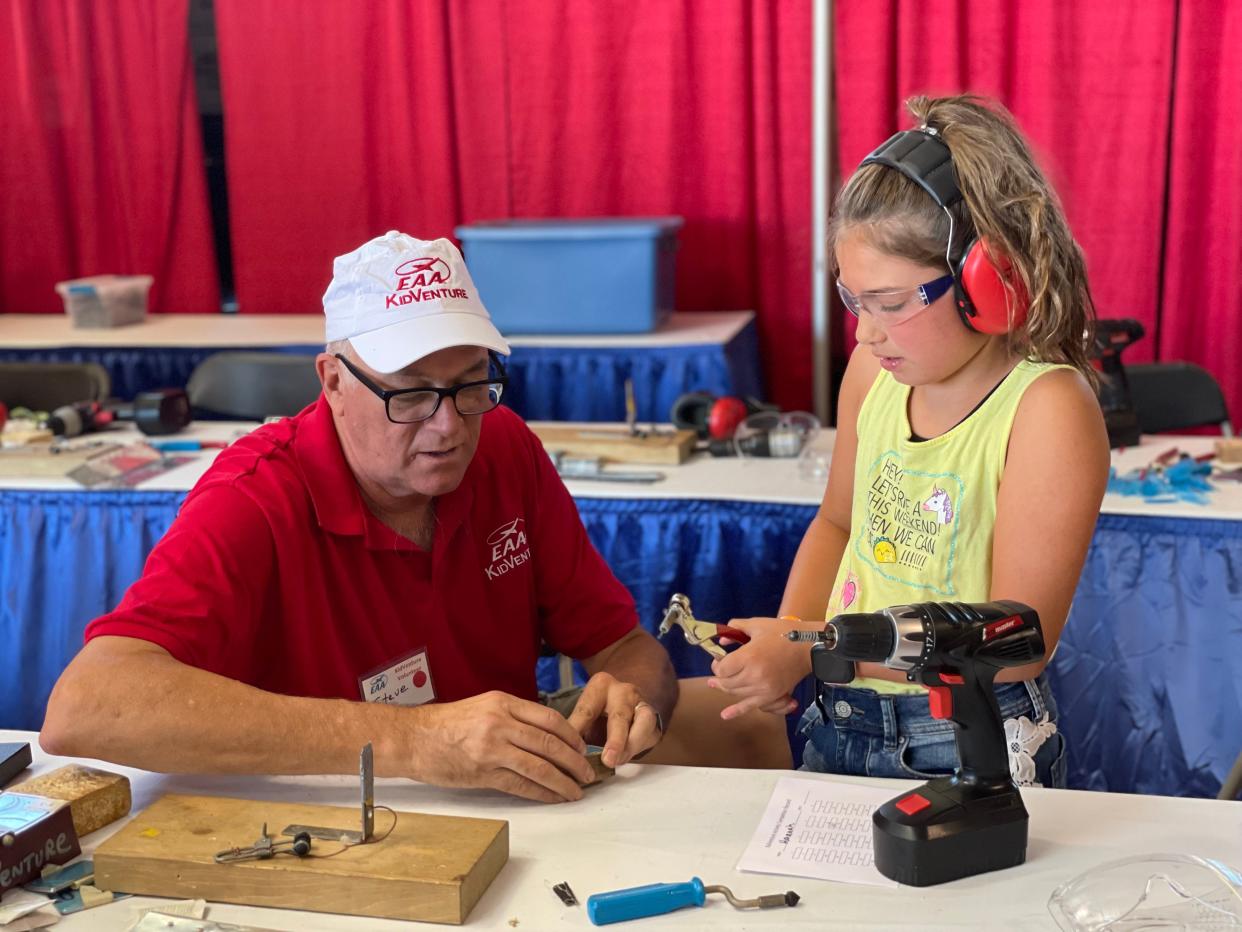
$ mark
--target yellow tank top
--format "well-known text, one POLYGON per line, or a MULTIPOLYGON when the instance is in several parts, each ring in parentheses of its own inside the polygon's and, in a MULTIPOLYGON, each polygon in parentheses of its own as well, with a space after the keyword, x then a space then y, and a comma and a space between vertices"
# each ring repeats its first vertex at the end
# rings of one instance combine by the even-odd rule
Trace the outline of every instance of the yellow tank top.
MULTIPOLYGON (((835 579, 826 617, 844 612, 870 612, 894 605, 926 601, 980 602, 989 600, 996 502, 1014 416, 1025 390, 1044 373, 1067 366, 1023 361, 1018 364, 976 411, 946 433, 926 441, 912 441, 908 418, 909 387, 898 382, 887 372, 881 370, 864 400, 857 421, 858 441, 850 538, 835 579)), ((923 686, 861 677, 852 685, 891 694, 918 693, 923 686)))

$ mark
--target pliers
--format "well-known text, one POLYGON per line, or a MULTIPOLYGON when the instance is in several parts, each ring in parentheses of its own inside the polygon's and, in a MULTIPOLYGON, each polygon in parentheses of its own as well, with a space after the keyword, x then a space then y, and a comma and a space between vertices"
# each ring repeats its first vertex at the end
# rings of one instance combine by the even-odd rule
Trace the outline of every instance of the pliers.
POLYGON ((750 639, 749 635, 738 629, 721 624, 697 620, 692 613, 689 599, 685 594, 675 593, 671 598, 659 630, 659 636, 663 637, 676 625, 682 627, 686 643, 700 647, 716 659, 726 656, 726 650, 714 640, 720 637, 726 637, 740 643, 747 643, 750 639))

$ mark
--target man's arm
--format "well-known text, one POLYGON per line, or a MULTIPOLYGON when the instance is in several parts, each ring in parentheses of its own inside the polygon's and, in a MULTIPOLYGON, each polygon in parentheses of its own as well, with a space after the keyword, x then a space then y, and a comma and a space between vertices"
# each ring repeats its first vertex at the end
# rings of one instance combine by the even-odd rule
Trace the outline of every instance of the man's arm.
POLYGON ((40 743, 49 754, 100 759, 160 772, 289 774, 356 773, 360 747, 373 743, 377 776, 407 777, 439 785, 488 787, 539 801, 556 802, 581 798, 579 783, 591 782, 592 774, 582 739, 556 712, 496 691, 459 702, 408 708, 338 699, 280 696, 180 662, 158 645, 133 638, 101 636, 90 641, 64 672, 51 695, 40 743))
POLYGON ((281 608, 269 602, 275 549, 266 515, 244 493, 224 484, 194 492, 117 610, 90 625, 89 642, 61 676, 49 703, 42 744, 51 753, 99 758, 146 769, 222 773, 356 773, 358 750, 369 741, 375 745, 377 772, 445 785, 491 787, 544 802, 579 798, 579 783, 591 775, 580 738, 555 711, 496 692, 458 702, 412 708, 274 694, 245 684, 262 619, 281 608))
POLYGON ((569 724, 593 743, 604 743, 603 763, 612 767, 620 766, 658 743, 663 734, 660 723, 667 727, 678 698, 678 683, 667 652, 650 634, 639 628, 634 629, 602 651, 582 661, 590 678, 569 719, 569 724))
POLYGON ((358 751, 383 717, 359 715, 362 704, 345 700, 325 700, 277 695, 178 661, 164 647, 132 637, 102 636, 89 641, 59 678, 49 701, 39 743, 50 754, 101 759, 158 772, 309 774, 356 771, 358 751))

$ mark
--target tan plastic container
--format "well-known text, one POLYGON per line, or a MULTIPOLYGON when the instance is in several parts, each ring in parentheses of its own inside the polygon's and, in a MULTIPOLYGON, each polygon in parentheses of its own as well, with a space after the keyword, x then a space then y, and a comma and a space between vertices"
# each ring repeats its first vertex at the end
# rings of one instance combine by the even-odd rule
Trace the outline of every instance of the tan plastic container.
POLYGON ((153 282, 152 275, 99 275, 59 283, 54 287, 61 296, 74 328, 111 328, 142 322, 146 316, 149 290, 153 282))

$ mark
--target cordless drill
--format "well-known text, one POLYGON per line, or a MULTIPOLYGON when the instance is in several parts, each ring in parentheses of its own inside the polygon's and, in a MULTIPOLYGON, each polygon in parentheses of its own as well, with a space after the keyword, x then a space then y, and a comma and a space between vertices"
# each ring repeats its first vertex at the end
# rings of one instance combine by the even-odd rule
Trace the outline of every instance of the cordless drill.
POLYGON ((72 437, 109 428, 117 421, 132 421, 145 436, 160 436, 176 433, 191 423, 191 407, 186 391, 177 387, 142 392, 130 404, 119 400, 95 401, 83 401, 59 407, 52 411, 45 424, 55 436, 72 437))
POLYGON ((813 673, 820 682, 840 684, 853 680, 853 662, 874 662, 905 672, 908 681, 928 686, 931 715, 954 724, 959 765, 953 776, 934 779, 884 804, 873 815, 874 860, 881 874, 905 884, 924 887, 1025 862, 1029 817, 1011 776, 1003 721, 992 684, 1000 669, 1030 664, 1043 658, 1045 647, 1037 611, 1013 600, 974 604, 936 602, 896 606, 874 613, 838 614, 818 633, 811 654, 813 673))

